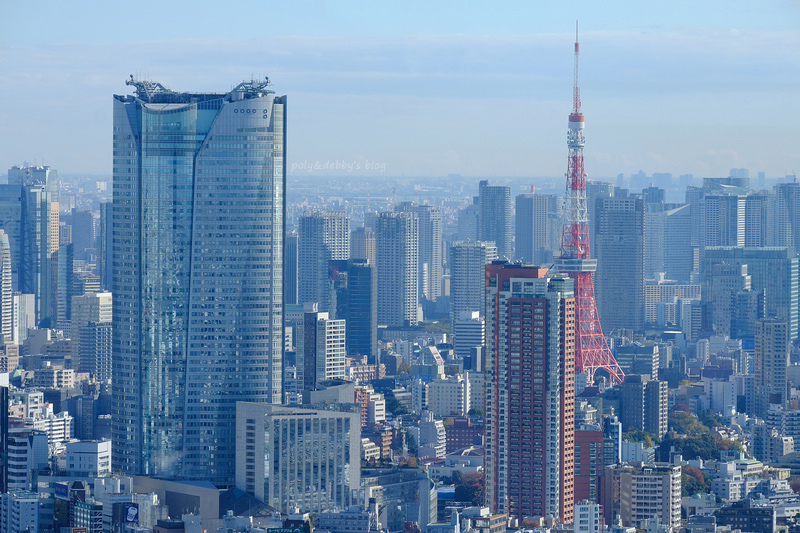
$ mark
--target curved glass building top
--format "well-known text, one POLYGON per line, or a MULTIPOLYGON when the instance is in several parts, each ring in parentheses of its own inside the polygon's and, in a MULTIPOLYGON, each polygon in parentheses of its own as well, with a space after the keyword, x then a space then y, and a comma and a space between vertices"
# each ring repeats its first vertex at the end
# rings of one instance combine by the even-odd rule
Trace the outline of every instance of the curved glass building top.
POLYGON ((155 82, 128 80, 137 94, 114 97, 113 290, 114 294, 113 431, 114 468, 127 473, 207 480, 229 486, 234 480, 235 408, 236 401, 280 403, 282 367, 282 258, 285 206, 285 97, 275 96, 265 82, 245 82, 226 94, 176 93, 155 82))

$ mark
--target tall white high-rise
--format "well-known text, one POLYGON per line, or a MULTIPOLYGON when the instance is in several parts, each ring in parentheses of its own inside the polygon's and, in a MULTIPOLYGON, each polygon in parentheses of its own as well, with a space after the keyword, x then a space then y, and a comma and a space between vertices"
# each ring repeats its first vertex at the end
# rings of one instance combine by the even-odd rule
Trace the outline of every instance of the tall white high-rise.
POLYGON ((81 352, 82 334, 82 328, 92 323, 96 324, 112 323, 112 311, 113 307, 112 292, 99 292, 72 297, 71 340, 73 365, 78 367, 81 372, 97 373, 96 354, 91 351, 87 353, 81 352))
POLYGON ((497 248, 494 242, 457 241, 453 243, 450 252, 449 264, 450 268, 450 310, 451 324, 455 323, 463 313, 479 312, 482 317, 484 310, 485 280, 485 265, 497 259, 497 248))
POLYGON ((5 339, 10 342, 13 337, 12 330, 13 302, 13 298, 11 266, 11 253, 8 235, 0 228, 0 345, 5 339))
POLYGON ((286 165, 285 161, 286 97, 273 95, 268 80, 243 82, 227 93, 174 92, 157 83, 130 79, 136 95, 114 96, 113 119, 113 404, 112 435, 113 469, 122 473, 205 480, 229 487, 234 482, 236 402, 282 402, 282 362, 284 345, 282 287, 286 165))
POLYGON ((301 217, 299 221, 298 244, 298 304, 318 302, 320 311, 327 312, 335 311, 330 308, 329 265, 331 260, 347 260, 350 256, 350 238, 349 217, 343 212, 310 212, 301 217))
MULTIPOLYGON (((533 264, 542 264, 541 259, 543 255, 542 251, 549 251, 552 255, 551 242, 551 233, 550 214, 555 211, 554 207, 558 197, 553 195, 529 194, 521 194, 516 197, 516 208, 515 212, 516 222, 515 233, 516 237, 515 242, 516 257, 525 262, 533 264)), ((558 231, 561 232, 561 224, 558 224, 558 231)))
POLYGON ((415 213, 395 212, 382 212, 378 217, 376 227, 376 253, 378 284, 378 324, 392 326, 414 325, 418 324, 418 257, 419 219, 415 213))
POLYGON ((789 356, 791 345, 789 338, 789 330, 787 321, 775 318, 764 318, 755 321, 755 385, 757 400, 757 415, 765 417, 771 403, 784 406, 788 399, 787 367, 789 366, 789 356))
POLYGON ((442 257, 442 213, 438 207, 427 205, 417 205, 411 202, 403 202, 397 206, 397 211, 417 213, 419 221, 419 260, 418 274, 419 278, 418 287, 420 296, 430 300, 436 300, 442 293, 443 262, 442 257))
POLYGON ((346 338, 346 321, 342 319, 331 319, 328 312, 318 312, 315 303, 307 304, 302 324, 298 324, 297 357, 297 379, 304 392, 316 390, 317 384, 328 380, 345 378, 346 338))

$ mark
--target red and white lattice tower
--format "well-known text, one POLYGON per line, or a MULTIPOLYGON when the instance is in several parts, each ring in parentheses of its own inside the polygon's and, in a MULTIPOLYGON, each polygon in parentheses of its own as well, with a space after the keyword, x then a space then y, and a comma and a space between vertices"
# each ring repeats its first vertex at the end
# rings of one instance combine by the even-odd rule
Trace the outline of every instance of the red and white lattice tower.
POLYGON ((587 375, 589 386, 593 383, 595 372, 599 369, 606 371, 613 382, 621 383, 624 378, 624 374, 610 350, 603 334, 596 307, 593 279, 597 264, 596 259, 590 258, 585 170, 584 165, 584 116, 581 112, 580 92, 578 80, 579 47, 576 23, 573 105, 572 112, 569 117, 568 144, 569 151, 566 189, 569 193, 569 220, 564 224, 562 238, 561 257, 558 263, 558 270, 569 275, 574 281, 576 305, 576 339, 575 372, 587 375))

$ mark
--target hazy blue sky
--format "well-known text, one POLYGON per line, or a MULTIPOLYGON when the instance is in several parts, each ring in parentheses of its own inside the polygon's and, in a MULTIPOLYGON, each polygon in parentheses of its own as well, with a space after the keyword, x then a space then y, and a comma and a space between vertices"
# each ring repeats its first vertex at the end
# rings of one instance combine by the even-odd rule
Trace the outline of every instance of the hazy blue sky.
POLYGON ((124 83, 130 74, 159 81, 173 90, 225 92, 244 79, 269 75, 277 93, 289 95, 289 165, 341 162, 377 163, 387 175, 558 176, 565 172, 567 116, 571 108, 572 58, 575 19, 580 19, 582 100, 586 121, 588 176, 607 177, 639 171, 718 176, 737 166, 766 171, 769 178, 800 170, 800 138, 796 124, 800 115, 800 1, 549 2, 272 2, 244 0, 230 3, 195 0, 191 2, 27 1, 0 0, 0 172, 24 161, 49 164, 63 173, 111 173, 111 95, 131 93, 124 83))

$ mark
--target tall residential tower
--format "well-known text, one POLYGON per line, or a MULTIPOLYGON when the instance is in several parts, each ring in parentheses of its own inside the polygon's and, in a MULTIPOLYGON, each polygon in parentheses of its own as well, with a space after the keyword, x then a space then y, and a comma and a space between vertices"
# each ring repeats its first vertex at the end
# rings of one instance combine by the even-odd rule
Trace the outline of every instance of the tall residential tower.
POLYGON ((486 324, 485 382, 486 386, 485 474, 486 502, 492 510, 518 517, 540 516, 557 518, 564 523, 572 522, 574 506, 574 420, 575 301, 572 280, 567 276, 550 274, 546 268, 515 265, 497 261, 485 268, 486 324))
POLYGON ((283 321, 282 308, 285 168, 286 96, 277 97, 268 88, 269 80, 244 82, 227 93, 191 93, 170 91, 157 82, 130 80, 136 95, 114 95, 113 118, 113 426, 113 469, 126 473, 210 481, 226 487, 234 483, 236 401, 280 403, 282 396, 283 321))

